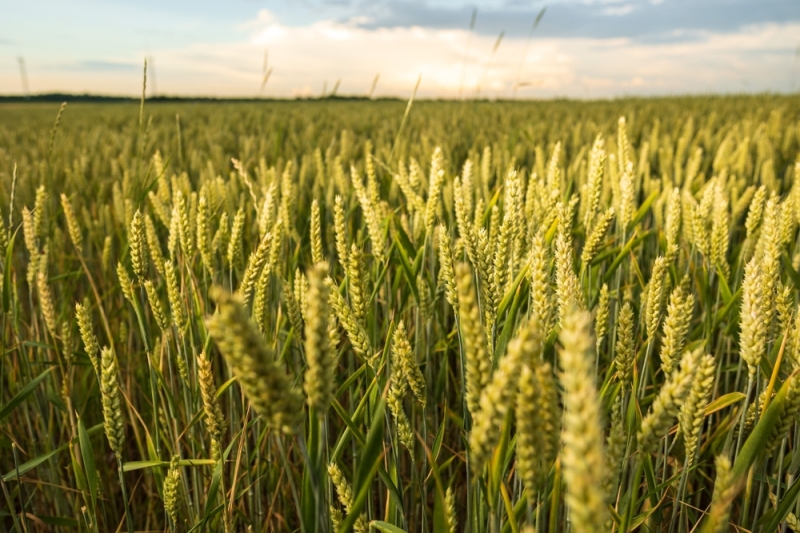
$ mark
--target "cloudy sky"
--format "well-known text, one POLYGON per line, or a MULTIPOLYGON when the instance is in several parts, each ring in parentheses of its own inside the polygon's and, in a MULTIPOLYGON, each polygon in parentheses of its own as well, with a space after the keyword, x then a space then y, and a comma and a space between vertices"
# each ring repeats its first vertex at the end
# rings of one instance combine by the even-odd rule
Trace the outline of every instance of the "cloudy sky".
POLYGON ((286 97, 319 95, 338 87, 338 94, 365 95, 378 76, 374 94, 408 97, 420 76, 419 96, 427 97, 549 98, 562 96, 584 98, 636 95, 800 90, 800 2, 796 0, 545 0, 293 0, 136 0, 0 0, 0 94, 21 94, 20 58, 24 58, 31 93, 60 92, 131 95, 140 94, 143 58, 152 58, 147 94, 286 97), (544 7, 546 12, 533 32, 533 23, 544 7), (469 31, 473 13, 477 13, 473 31, 469 31), (265 71, 271 74, 262 92, 265 71))

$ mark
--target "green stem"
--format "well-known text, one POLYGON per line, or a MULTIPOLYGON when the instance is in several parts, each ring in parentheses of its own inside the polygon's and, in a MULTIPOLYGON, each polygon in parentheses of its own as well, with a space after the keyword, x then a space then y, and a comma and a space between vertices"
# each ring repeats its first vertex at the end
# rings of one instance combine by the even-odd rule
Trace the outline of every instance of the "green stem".
POLYGON ((134 533, 133 523, 129 505, 128 497, 123 473, 123 463, 121 457, 117 455, 117 460, 119 480, 122 492, 125 516, 126 516, 126 522, 128 533, 134 533))

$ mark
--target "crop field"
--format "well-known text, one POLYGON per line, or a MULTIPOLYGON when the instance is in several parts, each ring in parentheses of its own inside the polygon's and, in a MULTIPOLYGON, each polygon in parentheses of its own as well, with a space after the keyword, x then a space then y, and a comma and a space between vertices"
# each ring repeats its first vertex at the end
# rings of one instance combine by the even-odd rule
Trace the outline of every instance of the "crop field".
POLYGON ((0 531, 365 533, 746 532, 800 531, 800 97, 763 95, 576 102, 296 101, 274 102, 1 104, 0 120, 0 531))

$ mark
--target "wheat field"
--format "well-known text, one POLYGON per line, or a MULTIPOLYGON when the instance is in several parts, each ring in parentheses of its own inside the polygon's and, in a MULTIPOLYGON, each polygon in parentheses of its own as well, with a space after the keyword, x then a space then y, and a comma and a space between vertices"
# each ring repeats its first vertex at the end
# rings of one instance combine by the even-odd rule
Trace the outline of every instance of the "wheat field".
POLYGON ((4 531, 135 531, 472 533, 800 531, 800 427, 800 233, 800 100, 796 96, 747 96, 530 102, 336 101, 233 103, 0 104, 0 353, 0 528, 4 531))

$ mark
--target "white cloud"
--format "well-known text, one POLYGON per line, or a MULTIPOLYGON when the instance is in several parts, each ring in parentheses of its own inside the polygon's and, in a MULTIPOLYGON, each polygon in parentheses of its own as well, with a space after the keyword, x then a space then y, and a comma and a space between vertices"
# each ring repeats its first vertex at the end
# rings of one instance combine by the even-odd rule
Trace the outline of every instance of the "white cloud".
MULTIPOLYGON (((525 38, 505 38, 494 56, 491 52, 496 37, 472 35, 465 71, 463 67, 468 31, 414 27, 366 29, 351 23, 323 21, 303 26, 284 25, 265 9, 243 27, 251 37, 240 42, 224 44, 198 44, 153 51, 161 94, 237 96, 256 96, 261 85, 264 50, 269 50, 269 66, 274 68, 264 95, 283 97, 319 95, 326 81, 328 90, 340 79, 339 94, 364 95, 376 74, 381 74, 375 95, 409 96, 421 73, 420 97, 458 97, 464 71, 464 94, 472 96, 480 89, 482 96, 510 98, 523 59, 518 97, 604 97, 631 94, 648 94, 787 90, 800 23, 755 25, 733 33, 696 33, 690 37, 676 35, 673 42, 642 44, 626 38, 602 39, 577 38, 561 39, 534 39, 526 50, 525 38)), ((75 72, 63 71, 37 77, 37 91, 62 90, 136 94, 140 73, 75 72)), ((15 83, 9 71, 7 81, 0 75, 0 90, 15 83)))
POLYGON ((633 4, 623 4, 625 5, 614 6, 610 6, 605 8, 601 11, 604 15, 615 16, 623 16, 628 14, 634 11, 635 7, 633 4))

